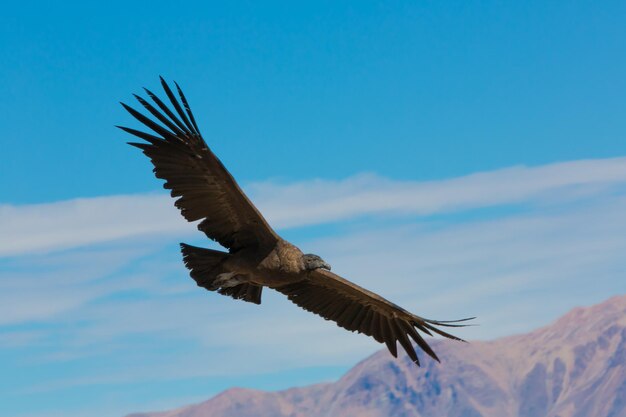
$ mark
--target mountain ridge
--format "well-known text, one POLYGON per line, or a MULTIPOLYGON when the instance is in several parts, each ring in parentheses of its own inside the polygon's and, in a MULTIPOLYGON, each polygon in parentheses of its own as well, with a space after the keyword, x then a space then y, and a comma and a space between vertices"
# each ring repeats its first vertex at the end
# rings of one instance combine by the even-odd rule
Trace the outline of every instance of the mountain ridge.
POLYGON ((396 360, 385 351, 380 351, 361 361, 337 381, 273 392, 236 388, 229 389, 206 401, 166 412, 132 414, 126 417, 343 417, 358 415, 362 417, 591 417, 626 417, 626 294, 589 307, 576 307, 552 323, 529 332, 488 341, 457 343, 439 339, 433 341, 433 347, 439 354, 443 364, 428 360, 421 368, 416 368, 405 355, 396 360))

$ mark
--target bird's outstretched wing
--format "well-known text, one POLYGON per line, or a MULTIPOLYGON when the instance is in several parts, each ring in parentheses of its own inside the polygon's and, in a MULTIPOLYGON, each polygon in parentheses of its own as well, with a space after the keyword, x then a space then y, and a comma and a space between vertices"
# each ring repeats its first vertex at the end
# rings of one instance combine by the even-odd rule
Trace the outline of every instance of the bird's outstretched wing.
POLYGON ((399 342, 413 362, 419 366, 419 360, 411 342, 410 338, 425 352, 439 362, 438 357, 418 331, 431 336, 433 332, 450 339, 463 340, 437 328, 437 326, 454 327, 464 327, 459 322, 470 320, 471 318, 453 321, 439 321, 426 319, 412 314, 387 300, 327 270, 317 269, 308 273, 308 279, 274 289, 286 295, 295 304, 328 320, 335 321, 339 326, 351 331, 356 331, 372 337, 380 343, 385 343, 393 356, 397 358, 397 342, 399 342))
POLYGON ((227 169, 208 147, 201 135, 187 101, 179 86, 175 83, 182 105, 162 77, 161 83, 173 109, 169 107, 149 90, 145 90, 154 105, 135 94, 136 99, 158 122, 148 117, 123 103, 123 107, 140 122, 153 131, 157 136, 126 127, 117 127, 146 141, 148 143, 129 143, 143 151, 153 162, 155 176, 165 180, 164 188, 171 190, 171 196, 177 198, 175 204, 188 221, 202 220, 197 227, 208 236, 233 252, 246 247, 273 247, 278 238, 267 222, 243 192, 227 169))

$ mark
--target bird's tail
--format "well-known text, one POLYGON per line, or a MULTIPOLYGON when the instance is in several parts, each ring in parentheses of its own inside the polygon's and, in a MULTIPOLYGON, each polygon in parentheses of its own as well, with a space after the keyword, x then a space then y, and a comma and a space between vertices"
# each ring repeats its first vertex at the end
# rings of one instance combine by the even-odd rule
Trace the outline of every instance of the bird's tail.
POLYGON ((228 253, 214 250, 197 247, 181 243, 180 245, 184 263, 190 271, 190 276, 194 279, 198 286, 205 288, 211 291, 217 291, 221 294, 230 296, 236 299, 239 299, 257 304, 261 304, 261 298, 262 286, 250 283, 244 283, 236 286, 223 288, 215 287, 214 282, 219 274, 224 272, 222 269, 222 263, 230 256, 228 253))

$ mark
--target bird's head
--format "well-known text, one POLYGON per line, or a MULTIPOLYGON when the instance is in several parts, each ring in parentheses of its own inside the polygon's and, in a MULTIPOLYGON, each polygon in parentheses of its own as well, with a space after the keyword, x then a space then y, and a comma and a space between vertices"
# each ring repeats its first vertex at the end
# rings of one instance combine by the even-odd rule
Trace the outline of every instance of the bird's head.
POLYGON ((305 268, 307 270, 314 270, 320 268, 325 269, 331 271, 331 266, 327 263, 320 257, 314 254, 304 254, 303 257, 305 268))

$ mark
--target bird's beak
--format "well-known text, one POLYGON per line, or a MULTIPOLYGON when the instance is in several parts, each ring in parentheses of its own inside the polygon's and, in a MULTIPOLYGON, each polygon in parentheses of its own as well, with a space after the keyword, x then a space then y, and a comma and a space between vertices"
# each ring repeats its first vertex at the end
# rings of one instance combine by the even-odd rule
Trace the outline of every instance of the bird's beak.
POLYGON ((331 270, 331 266, 328 263, 324 262, 322 266, 322 268, 327 270, 329 271, 331 270))

